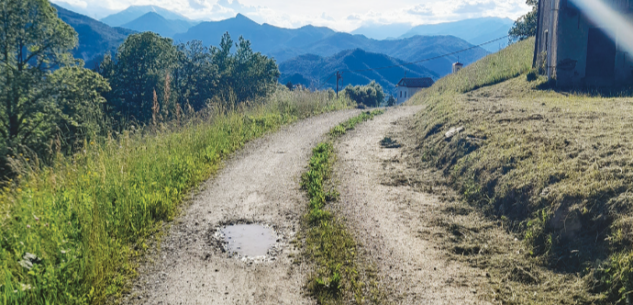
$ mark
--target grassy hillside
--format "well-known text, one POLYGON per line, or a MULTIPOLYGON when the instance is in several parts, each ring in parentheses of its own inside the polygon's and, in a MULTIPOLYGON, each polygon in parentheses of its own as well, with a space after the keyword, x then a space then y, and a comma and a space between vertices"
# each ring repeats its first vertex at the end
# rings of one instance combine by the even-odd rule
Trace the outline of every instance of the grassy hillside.
POLYGON ((630 131, 633 127, 633 99, 629 97, 614 97, 548 90, 544 78, 528 81, 526 75, 531 65, 534 39, 515 44, 499 54, 491 55, 455 74, 443 79, 414 97, 410 103, 427 105, 415 120, 415 135, 419 144, 415 151, 422 170, 431 170, 438 177, 437 184, 445 184, 457 191, 470 204, 453 211, 453 217, 445 223, 456 235, 452 236, 453 250, 459 257, 489 271, 495 288, 489 296, 508 304, 559 304, 624 303, 633 286, 633 197, 630 192, 633 187, 633 135, 630 131), (502 228, 515 236, 520 244, 506 241, 491 233, 492 228, 502 228), (450 136, 446 134, 452 127, 462 131, 450 136), (483 215, 485 220, 476 220, 475 214, 483 215))
POLYGON ((217 171, 225 158, 248 141, 303 117, 352 106, 347 99, 336 100, 332 92, 318 92, 278 90, 267 102, 235 110, 222 109, 221 105, 211 106, 209 112, 194 118, 181 126, 175 122, 142 128, 133 128, 129 131, 111 136, 100 142, 85 143, 84 150, 73 156, 65 157, 59 152, 53 167, 45 167, 25 156, 12 156, 11 160, 22 173, 18 180, 0 185, 0 230, 3 234, 0 240, 0 304, 106 304, 121 293, 121 288, 135 272, 134 258, 139 256, 147 247, 144 239, 178 214, 179 205, 191 189, 217 171))

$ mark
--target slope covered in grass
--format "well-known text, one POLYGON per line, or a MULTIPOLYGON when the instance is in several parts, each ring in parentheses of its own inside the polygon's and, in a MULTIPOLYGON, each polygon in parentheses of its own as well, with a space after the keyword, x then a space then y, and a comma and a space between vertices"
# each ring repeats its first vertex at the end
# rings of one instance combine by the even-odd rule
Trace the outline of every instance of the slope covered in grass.
MULTIPOLYGON (((542 89, 547 82, 543 77, 529 83, 525 73, 530 70, 534 40, 528 40, 511 46, 503 52, 489 56, 457 73, 443 79, 414 97, 412 103, 427 105, 415 120, 416 152, 422 168, 432 169, 442 181, 453 188, 493 225, 500 226, 518 238, 524 248, 508 254, 505 249, 466 252, 462 253, 499 276, 494 298, 510 304, 579 304, 624 302, 633 287, 633 197, 630 191, 633 187, 633 117, 633 99, 629 97, 607 97, 542 89), (459 130, 463 131, 447 136, 449 129, 459 130)), ((488 245, 491 239, 477 228, 456 238, 463 250, 465 244, 478 249, 488 245)))
POLYGON ((134 258, 141 254, 147 247, 144 241, 163 221, 168 221, 178 214, 179 205, 189 190, 215 173, 227 156, 244 145, 248 141, 303 117, 351 106, 348 99, 334 99, 334 92, 279 91, 264 103, 229 111, 218 105, 212 107, 206 115, 195 118, 182 126, 176 122, 143 128, 135 128, 120 135, 113 135, 100 142, 85 143, 84 151, 66 158, 59 153, 53 167, 41 167, 34 161, 22 156, 13 156, 14 163, 22 168, 22 175, 19 180, 4 184, 0 190, 0 291, 0 304, 106 304, 121 293, 121 288, 135 272, 134 258))

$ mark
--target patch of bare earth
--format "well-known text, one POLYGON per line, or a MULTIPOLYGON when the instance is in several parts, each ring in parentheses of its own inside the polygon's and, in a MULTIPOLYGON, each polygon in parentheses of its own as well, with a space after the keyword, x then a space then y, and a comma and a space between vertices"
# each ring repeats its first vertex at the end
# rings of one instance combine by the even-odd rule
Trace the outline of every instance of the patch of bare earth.
POLYGON ((443 245, 447 229, 439 225, 433 215, 442 213, 444 204, 438 196, 424 192, 422 183, 411 179, 419 176, 419 171, 408 160, 406 147, 414 144, 406 136, 406 124, 421 107, 400 107, 394 108, 349 132, 335 144, 338 160, 334 167, 335 177, 339 182, 340 199, 332 208, 344 218, 359 245, 360 256, 377 269, 378 285, 384 291, 386 304, 488 304, 482 293, 487 287, 487 275, 485 271, 458 260, 452 259, 453 254, 443 245))
POLYGON ((292 258, 298 253, 290 244, 300 226, 300 216, 305 213, 307 200, 299 185, 300 177, 309 159, 312 149, 332 127, 359 113, 356 109, 323 115, 301 121, 263 138, 252 142, 228 162, 218 176, 208 181, 167 231, 159 249, 141 266, 138 279, 124 303, 135 304, 311 304, 315 303, 304 291, 308 267, 292 258), (255 223, 269 226, 274 229, 278 239, 272 255, 261 261, 245 260, 223 251, 223 246, 217 239, 218 228, 233 223, 255 223))

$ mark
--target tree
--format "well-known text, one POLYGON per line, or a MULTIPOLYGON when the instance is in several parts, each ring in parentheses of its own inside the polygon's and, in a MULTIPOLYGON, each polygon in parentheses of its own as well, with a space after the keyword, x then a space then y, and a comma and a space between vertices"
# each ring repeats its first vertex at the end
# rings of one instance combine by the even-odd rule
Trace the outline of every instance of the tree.
POLYGON ((174 81, 178 104, 183 108, 190 106, 196 111, 203 109, 206 105, 208 100, 217 92, 218 82, 220 78, 217 65, 213 63, 212 56, 209 49, 203 45, 201 41, 193 41, 179 45, 177 55, 178 60, 177 67, 174 72, 174 81))
POLYGON ((387 106, 390 107, 395 106, 396 104, 396 100, 393 95, 390 95, 388 100, 387 101, 387 106))
POLYGON ((82 68, 82 62, 74 60, 69 52, 77 45, 77 34, 72 28, 57 17, 56 11, 47 0, 3 0, 0 7, 0 156, 24 150, 29 150, 41 154, 45 152, 49 140, 55 133, 78 134, 86 127, 94 131, 96 122, 86 117, 99 114, 99 105, 104 102, 99 93, 109 89, 107 82, 97 74, 82 68))
POLYGON ((521 17, 515 22, 509 33, 511 40, 523 40, 536 35, 538 18, 538 0, 526 0, 526 4, 532 6, 532 11, 521 17))
POLYGON ((110 57, 105 58, 100 67, 101 74, 110 80, 113 91, 106 96, 110 107, 109 111, 116 119, 135 120, 142 122, 147 122, 152 118, 155 111, 154 102, 154 93, 158 93, 159 108, 160 114, 166 117, 175 109, 175 102, 176 96, 168 93, 171 83, 170 75, 177 66, 177 49, 170 38, 163 38, 152 32, 143 33, 130 35, 119 48, 114 63, 110 57))
POLYGON ((385 100, 385 95, 382 86, 374 81, 371 82, 371 83, 365 86, 353 86, 349 85, 345 88, 344 93, 348 95, 349 98, 357 102, 357 103, 372 107, 379 107, 381 103, 385 100))
POLYGON ((288 90, 292 91, 294 87, 293 83, 290 81, 288 81, 285 86, 289 89, 288 90))

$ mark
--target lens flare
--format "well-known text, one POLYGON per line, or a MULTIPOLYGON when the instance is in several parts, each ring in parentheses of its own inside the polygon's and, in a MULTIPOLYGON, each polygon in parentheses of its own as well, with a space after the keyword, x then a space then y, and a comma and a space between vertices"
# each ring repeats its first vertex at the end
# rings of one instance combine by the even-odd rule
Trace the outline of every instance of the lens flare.
POLYGON ((606 30, 606 34, 612 39, 617 42, 620 47, 630 54, 633 54, 633 22, 630 15, 628 16, 622 14, 611 7, 601 0, 571 0, 595 25, 606 30))

